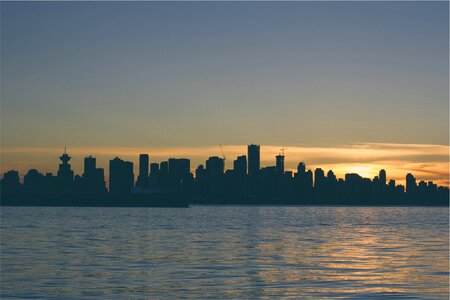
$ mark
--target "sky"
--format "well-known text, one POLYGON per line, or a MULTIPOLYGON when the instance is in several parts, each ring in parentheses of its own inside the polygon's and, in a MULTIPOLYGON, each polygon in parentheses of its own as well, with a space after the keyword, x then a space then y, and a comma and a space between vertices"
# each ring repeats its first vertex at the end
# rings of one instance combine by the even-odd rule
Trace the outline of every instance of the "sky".
POLYGON ((382 166, 399 181, 409 172, 448 185, 449 116, 449 2, 434 2, 1 2, 1 173, 13 168, 23 172, 34 166, 43 172, 56 172, 59 155, 67 145, 76 172, 81 173, 83 156, 90 154, 98 156, 100 166, 107 168, 108 160, 117 155, 136 162, 138 153, 147 153, 157 161, 176 156, 192 158, 192 169, 212 155, 221 155, 219 144, 224 145, 228 168, 237 154, 246 154, 246 144, 262 144, 263 164, 272 165, 280 147, 286 147, 286 166, 294 170, 299 160, 311 167, 333 168, 339 176, 355 170, 371 178, 382 166))

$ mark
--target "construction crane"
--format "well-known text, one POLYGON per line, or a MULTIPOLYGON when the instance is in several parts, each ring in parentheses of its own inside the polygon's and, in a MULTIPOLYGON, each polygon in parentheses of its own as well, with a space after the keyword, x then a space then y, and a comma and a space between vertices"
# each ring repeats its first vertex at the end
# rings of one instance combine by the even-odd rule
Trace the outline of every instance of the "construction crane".
POLYGON ((222 153, 222 157, 225 163, 226 158, 224 154, 222 145, 220 144, 221 151, 222 153))

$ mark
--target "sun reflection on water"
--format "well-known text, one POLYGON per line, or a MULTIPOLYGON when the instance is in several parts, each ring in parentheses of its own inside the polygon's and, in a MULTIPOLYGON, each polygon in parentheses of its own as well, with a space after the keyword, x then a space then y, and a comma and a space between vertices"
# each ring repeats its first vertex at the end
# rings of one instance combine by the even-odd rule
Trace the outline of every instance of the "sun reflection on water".
POLYGON ((448 208, 400 207, 396 208, 340 207, 199 207, 184 209, 104 209, 99 208, 66 210, 62 208, 3 208, 2 213, 2 297, 8 296, 45 298, 49 293, 69 297, 132 298, 207 298, 220 299, 265 298, 333 298, 340 297, 363 298, 390 298, 394 297, 438 299, 449 297, 448 227, 448 208))

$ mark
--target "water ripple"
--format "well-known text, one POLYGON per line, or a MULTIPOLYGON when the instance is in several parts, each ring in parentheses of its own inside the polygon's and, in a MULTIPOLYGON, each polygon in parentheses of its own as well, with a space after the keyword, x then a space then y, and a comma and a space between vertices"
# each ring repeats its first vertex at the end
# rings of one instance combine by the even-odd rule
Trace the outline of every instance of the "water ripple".
POLYGON ((174 298, 197 299, 275 299, 279 298, 294 299, 340 298, 357 299, 449 299, 449 261, 448 208, 402 207, 213 207, 194 206, 188 209, 143 208, 26 208, 4 207, 1 211, 1 299, 78 299, 95 298, 114 299, 135 298, 170 299, 174 298))

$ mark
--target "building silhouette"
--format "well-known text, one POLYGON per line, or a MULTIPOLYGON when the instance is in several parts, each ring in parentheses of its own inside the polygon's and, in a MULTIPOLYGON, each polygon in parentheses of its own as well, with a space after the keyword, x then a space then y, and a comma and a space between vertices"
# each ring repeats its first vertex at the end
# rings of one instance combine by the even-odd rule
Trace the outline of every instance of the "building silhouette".
POLYGON ((247 159, 245 155, 241 155, 243 156, 238 156, 236 160, 234 160, 233 165, 233 170, 236 176, 245 177, 247 170, 247 159))
POLYGON ((89 156, 84 158, 84 170, 83 177, 85 180, 92 181, 94 180, 96 169, 96 158, 92 157, 93 156, 89 156))
POLYGON ((224 176, 224 160, 216 156, 207 158, 209 159, 206 162, 206 174, 207 194, 211 197, 217 198, 223 195, 224 189, 224 184, 225 184, 223 176, 224 176))
POLYGON ((316 168, 314 174, 314 188, 319 189, 319 190, 324 188, 325 186, 326 181, 325 180, 325 175, 324 171, 320 168, 316 168))
POLYGON ((214 157, 209 157, 207 161, 206 162, 206 168, 207 176, 209 177, 213 177, 218 178, 223 175, 224 171, 224 161, 223 159, 216 156, 212 156, 214 157))
POLYGON ((185 158, 169 158, 168 163, 168 177, 166 189, 169 190, 179 192, 188 190, 190 184, 193 179, 193 177, 190 171, 190 160, 185 158))
POLYGON ((284 155, 280 154, 276 156, 276 172, 279 174, 284 174, 284 155))
POLYGON ((190 161, 189 159, 181 158, 170 158, 168 161, 168 172, 169 176, 174 178, 178 180, 182 179, 190 174, 190 161))
POLYGON ((386 171, 383 169, 382 168, 379 172, 379 176, 378 176, 380 184, 380 185, 384 190, 384 188, 386 185, 386 171))
POLYGON ((260 146, 258 145, 250 144, 252 145, 248 145, 248 155, 247 153, 248 159, 248 175, 250 176, 254 176, 258 175, 260 168, 260 146))
POLYGON ((14 170, 6 171, 3 175, 3 177, 0 182, 1 182, 1 192, 6 191, 12 193, 17 193, 22 191, 22 184, 20 183, 19 172, 14 170))
MULTIPOLYGON (((328 170, 326 174, 321 168, 316 168, 313 175, 312 170, 307 168, 304 162, 298 163, 296 172, 286 171, 284 163, 285 155, 281 153, 275 157, 274 166, 260 167, 260 145, 248 145, 248 159, 244 154, 234 159, 232 170, 225 170, 225 160, 217 156, 208 157, 204 165, 200 164, 195 170, 195 178, 190 169, 190 160, 185 158, 171 158, 166 161, 149 164, 149 157, 146 153, 139 156, 139 173, 135 189, 134 182, 133 163, 121 159, 117 157, 109 161, 109 194, 113 195, 111 199, 121 199, 128 194, 159 194, 174 195, 188 199, 190 203, 221 204, 268 204, 349 205, 449 205, 449 187, 439 186, 431 181, 420 180, 417 184, 415 176, 409 172, 406 176, 406 191, 404 185, 396 185, 394 178, 388 181, 386 172, 383 168, 372 180, 355 173, 347 173, 344 178, 337 178, 332 170, 328 170)), ((19 173, 13 170, 4 173, 1 181, 1 194, 30 195, 29 200, 38 195, 43 199, 49 195, 55 195, 54 199, 65 198, 60 194, 71 195, 92 195, 91 199, 98 199, 100 193, 106 193, 104 168, 97 168, 95 157, 90 156, 84 157, 84 167, 82 176, 74 175, 69 162, 72 158, 65 152, 61 156, 57 176, 50 173, 43 174, 35 169, 30 169, 25 175, 21 184, 19 173)))
POLYGON ((129 193, 132 191, 134 184, 133 163, 131 162, 121 160, 118 156, 110 161, 109 166, 109 191, 112 193, 120 193, 124 194, 129 193))
POLYGON ((66 148, 64 152, 59 158, 61 162, 63 163, 59 164, 59 168, 57 173, 57 177, 59 182, 59 186, 62 191, 67 192, 71 191, 73 187, 74 173, 71 169, 69 162, 71 158, 67 153, 66 148))
POLYGON ((135 186, 143 189, 147 189, 149 186, 149 158, 148 154, 140 154, 139 159, 139 171, 138 178, 135 186))
POLYGON ((151 163, 150 166, 150 176, 158 176, 159 174, 159 164, 157 163, 151 163))
POLYGON ((44 192, 45 184, 45 179, 44 175, 39 172, 38 170, 34 169, 30 169, 24 177, 24 187, 28 192, 35 193, 40 193, 44 192))
POLYGON ((103 168, 96 168, 96 158, 91 156, 84 157, 84 172, 81 178, 81 182, 77 184, 81 186, 76 190, 86 193, 105 193, 106 191, 105 181, 104 170, 103 168))
POLYGON ((410 173, 409 172, 406 176, 406 193, 413 195, 416 191, 417 186, 416 183, 416 178, 410 173))

